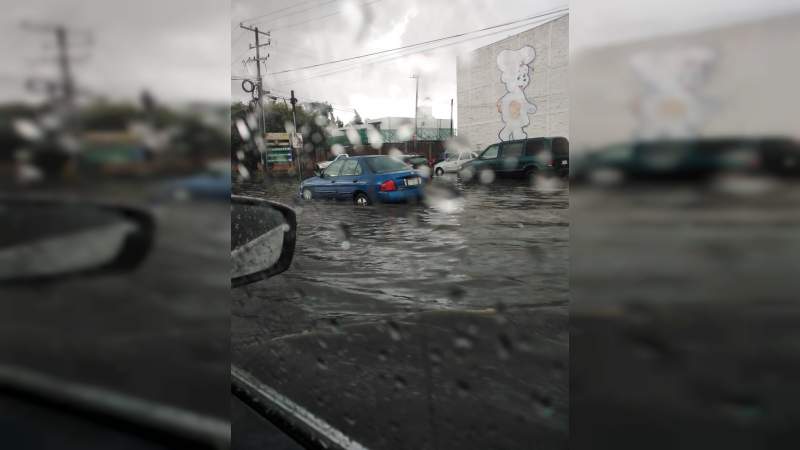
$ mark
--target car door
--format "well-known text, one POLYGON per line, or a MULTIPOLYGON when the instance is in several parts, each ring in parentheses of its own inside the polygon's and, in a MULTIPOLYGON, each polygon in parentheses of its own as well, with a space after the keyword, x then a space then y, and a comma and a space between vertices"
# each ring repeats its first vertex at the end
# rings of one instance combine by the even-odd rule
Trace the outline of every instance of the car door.
POLYGON ((470 159, 467 153, 458 153, 457 159, 453 162, 452 163, 452 167, 448 170, 456 171, 460 170, 461 166, 470 159))
POLYGON ((488 147, 484 150, 476 161, 474 168, 478 171, 488 169, 490 169, 496 172, 497 171, 497 167, 499 152, 499 144, 493 144, 488 147))
POLYGON ((360 182, 361 168, 358 159, 346 159, 334 185, 337 199, 344 199, 348 200, 353 198, 356 187, 360 182))
POLYGON ((336 188, 340 172, 344 164, 349 159, 343 158, 333 162, 324 170, 316 193, 319 198, 324 198, 329 199, 335 197, 337 193, 336 188))
POLYGON ((496 165, 497 167, 495 170, 498 174, 511 175, 521 172, 523 163, 522 159, 525 141, 504 142, 500 148, 500 156, 496 165))
POLYGON ((443 169, 447 172, 455 171, 460 167, 459 158, 459 154, 449 155, 442 164, 443 169))

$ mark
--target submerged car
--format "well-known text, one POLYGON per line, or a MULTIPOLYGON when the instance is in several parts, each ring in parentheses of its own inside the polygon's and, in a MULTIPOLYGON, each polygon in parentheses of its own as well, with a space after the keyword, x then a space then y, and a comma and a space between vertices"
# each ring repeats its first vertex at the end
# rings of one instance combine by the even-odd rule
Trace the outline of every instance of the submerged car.
POLYGON ((490 173, 491 180, 495 177, 530 178, 537 175, 556 175, 564 177, 568 175, 569 171, 568 140, 563 137, 539 137, 491 144, 476 158, 463 164, 458 172, 462 177, 468 179, 476 178, 483 180, 489 179, 483 174, 490 173))
POLYGON ((467 152, 460 153, 455 153, 450 155, 442 161, 435 164, 434 167, 434 171, 435 175, 440 176, 444 175, 446 173, 451 173, 458 172, 465 163, 474 159, 477 157, 477 153, 467 152))
POLYGON ((422 190, 423 176, 398 159, 381 155, 370 156, 356 156, 336 160, 317 176, 305 180, 301 183, 298 194, 303 200, 322 199, 348 200, 359 206, 364 206, 376 203, 398 203, 419 201, 423 194, 422 190))

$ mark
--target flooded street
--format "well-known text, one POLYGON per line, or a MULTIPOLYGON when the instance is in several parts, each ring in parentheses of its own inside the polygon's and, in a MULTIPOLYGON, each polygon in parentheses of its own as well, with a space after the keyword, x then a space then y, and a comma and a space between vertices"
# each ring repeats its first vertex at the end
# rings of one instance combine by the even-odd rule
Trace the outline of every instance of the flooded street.
POLYGON ((454 179, 435 180, 434 186, 439 188, 424 205, 380 205, 358 209, 350 203, 330 201, 299 202, 293 197, 297 191, 297 182, 281 180, 270 186, 260 183, 241 184, 235 190, 243 194, 273 199, 293 206, 298 215, 297 247, 292 267, 286 272, 266 282, 251 288, 263 301, 295 303, 315 318, 338 318, 346 320, 390 312, 411 312, 435 309, 480 309, 503 304, 508 307, 531 305, 565 305, 568 298, 568 192, 563 188, 544 192, 535 190, 521 183, 498 182, 488 186, 462 184, 454 179))
MULTIPOLYGON (((270 279, 232 290, 231 321, 232 363, 367 448, 449 449, 524 448, 535 439, 539 448, 564 448, 567 444, 569 412, 568 247, 568 189, 534 189, 519 181, 466 186, 450 178, 434 180, 422 205, 377 205, 358 209, 349 202, 296 202, 297 181, 237 184, 233 192, 275 200, 291 205, 297 213, 298 235, 294 260, 288 270, 270 279), (473 413, 478 404, 487 415, 473 413)), ((248 440, 233 442, 236 449, 275 447, 275 433, 256 434, 253 430, 268 430, 254 417, 240 414, 233 422, 233 435, 244 429, 248 440)))

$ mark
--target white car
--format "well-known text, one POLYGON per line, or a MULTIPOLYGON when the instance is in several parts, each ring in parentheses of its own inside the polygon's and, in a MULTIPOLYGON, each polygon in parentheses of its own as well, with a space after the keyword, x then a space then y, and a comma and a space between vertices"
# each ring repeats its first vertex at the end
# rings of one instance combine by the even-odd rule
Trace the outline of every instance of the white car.
POLYGON ((323 162, 317 163, 317 166, 320 171, 325 169, 326 168, 332 163, 338 159, 341 158, 346 158, 350 157, 347 154, 343 153, 338 155, 333 159, 329 161, 325 161, 323 162))
POLYGON ((463 164, 477 157, 477 153, 467 152, 452 154, 445 160, 436 164, 434 167, 434 175, 440 176, 445 173, 458 172, 463 164))

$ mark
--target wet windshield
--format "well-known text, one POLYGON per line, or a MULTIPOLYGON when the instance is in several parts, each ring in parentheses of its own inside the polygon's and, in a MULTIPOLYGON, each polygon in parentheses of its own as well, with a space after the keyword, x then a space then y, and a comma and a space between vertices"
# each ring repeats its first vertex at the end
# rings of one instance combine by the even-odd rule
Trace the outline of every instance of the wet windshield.
POLYGON ((408 166, 403 162, 391 157, 380 156, 365 159, 372 172, 380 174, 405 170, 408 170, 408 166))
MULTIPOLYGON (((286 20, 263 18, 244 22, 245 27, 270 26, 269 68, 263 82, 276 98, 264 99, 264 132, 272 139, 266 153, 286 142, 302 143, 281 164, 258 165, 265 152, 254 138, 232 148, 232 154, 253 154, 247 177, 234 184, 234 193, 284 203, 296 211, 296 241, 292 265, 277 275, 231 290, 231 362, 237 402, 277 424, 276 411, 292 426, 280 429, 288 435, 311 424, 325 433, 329 448, 472 450, 497 449, 566 448, 569 427, 568 286, 569 193, 564 172, 523 152, 525 137, 544 139, 566 135, 568 19, 561 10, 502 36, 485 37, 472 48, 447 47, 422 59, 392 53, 393 64, 369 58, 370 71, 350 71, 360 60, 328 66, 316 64, 383 50, 385 30, 397 30, 402 45, 436 38, 443 30, 428 26, 442 20, 420 9, 418 16, 408 4, 364 6, 357 2, 340 17, 286 29, 314 18, 320 12, 306 6, 286 20), (312 176, 318 164, 345 152, 353 161, 330 164, 323 177, 312 176), (500 159, 507 141, 515 141, 516 157, 500 159), (489 147, 493 159, 466 161, 489 147), (297 43, 306 56, 286 52, 297 43), (457 164, 429 165, 446 159, 457 164)), ((242 91, 237 80, 232 122, 241 121, 257 134, 261 112, 250 91, 242 91)), ((481 18, 503 14, 511 22, 522 12, 482 2, 461 3, 474 30, 492 26, 481 18)), ((233 418, 235 440, 257 444, 276 430, 243 414, 233 418)), ((232 54, 255 55, 255 32, 232 22, 232 54)), ((263 8, 256 0, 235 0, 243 16, 263 8)), ((253 81, 256 63, 237 64, 240 77, 253 81)), ((452 10, 452 2, 436 1, 442 11, 452 10)))

